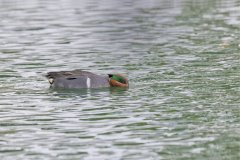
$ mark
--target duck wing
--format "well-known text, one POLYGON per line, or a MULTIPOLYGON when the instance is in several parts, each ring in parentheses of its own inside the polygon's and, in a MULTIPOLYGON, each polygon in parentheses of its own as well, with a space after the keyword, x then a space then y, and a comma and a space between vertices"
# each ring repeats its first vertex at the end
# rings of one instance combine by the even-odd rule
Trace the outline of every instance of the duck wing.
POLYGON ((76 70, 68 71, 49 72, 47 73, 46 77, 49 78, 54 78, 52 79, 59 78, 72 78, 82 76, 87 76, 96 75, 90 72, 84 71, 83 71, 79 69, 76 70))

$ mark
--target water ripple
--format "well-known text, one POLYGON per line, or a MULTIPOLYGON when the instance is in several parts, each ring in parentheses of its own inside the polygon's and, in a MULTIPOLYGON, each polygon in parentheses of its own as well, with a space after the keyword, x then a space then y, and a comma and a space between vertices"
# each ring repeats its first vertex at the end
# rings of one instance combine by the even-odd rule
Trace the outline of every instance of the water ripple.
POLYGON ((239 62, 239 4, 236 0, 222 1, 204 1, 181 0, 177 2, 164 0, 136 1, 125 0, 116 2, 108 0, 100 1, 73 1, 69 0, 53 1, 40 0, 8 1, 0 0, 0 102, 0 136, 0 155, 4 159, 150 159, 239 159, 239 119, 239 62), (74 69, 79 68, 101 74, 117 72, 128 74, 130 81, 130 89, 66 90, 58 89, 50 89, 44 75, 50 71, 74 69))

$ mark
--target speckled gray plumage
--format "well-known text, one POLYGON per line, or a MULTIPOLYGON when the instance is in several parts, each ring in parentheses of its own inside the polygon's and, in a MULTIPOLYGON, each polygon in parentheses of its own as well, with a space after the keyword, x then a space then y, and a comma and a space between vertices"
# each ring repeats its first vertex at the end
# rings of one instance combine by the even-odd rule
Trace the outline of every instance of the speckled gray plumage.
POLYGON ((57 88, 93 88, 110 87, 108 75, 103 76, 95 74, 90 72, 79 70, 72 70, 74 71, 69 71, 51 72, 47 73, 46 77, 49 79, 53 79, 53 83, 51 85, 52 87, 57 88), (88 80, 89 82, 89 83, 87 82, 88 80))

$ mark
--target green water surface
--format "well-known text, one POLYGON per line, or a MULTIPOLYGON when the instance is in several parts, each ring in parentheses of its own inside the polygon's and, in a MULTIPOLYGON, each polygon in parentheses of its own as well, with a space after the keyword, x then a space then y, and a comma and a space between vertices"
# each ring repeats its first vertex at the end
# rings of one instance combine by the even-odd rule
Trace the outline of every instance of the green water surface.
POLYGON ((131 160, 240 160, 240 154, 240 48, 240 2, 236 0, 125 0, 118 1, 110 0, 56 0, 52 1, 42 0, 0 0, 0 158, 4 160, 53 160, 60 159, 75 160, 131 160), (44 76, 47 71, 82 69, 100 74, 117 73, 123 73, 128 75, 131 87, 127 90, 112 88, 89 90, 52 90, 44 76))

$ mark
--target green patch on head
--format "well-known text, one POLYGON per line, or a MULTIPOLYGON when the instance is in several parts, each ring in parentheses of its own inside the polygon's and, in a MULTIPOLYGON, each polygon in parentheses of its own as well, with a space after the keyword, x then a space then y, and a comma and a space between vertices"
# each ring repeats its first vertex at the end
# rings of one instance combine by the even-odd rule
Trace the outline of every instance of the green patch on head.
POLYGON ((126 83, 125 79, 121 76, 117 75, 112 75, 111 79, 112 77, 112 79, 117 81, 121 83, 126 83))

